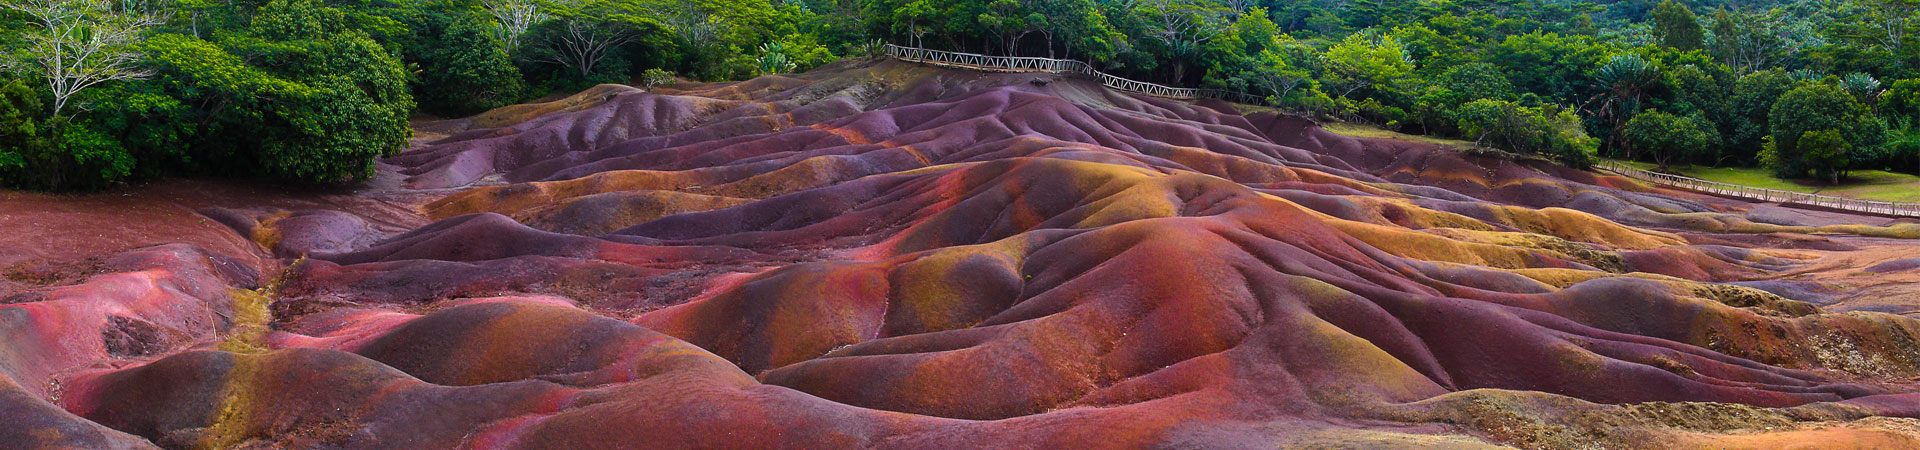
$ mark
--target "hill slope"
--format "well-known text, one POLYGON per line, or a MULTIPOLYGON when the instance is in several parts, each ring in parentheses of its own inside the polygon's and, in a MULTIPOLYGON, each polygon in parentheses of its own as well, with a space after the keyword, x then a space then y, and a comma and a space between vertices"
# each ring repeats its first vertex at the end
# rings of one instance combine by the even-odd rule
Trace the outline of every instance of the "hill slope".
POLYGON ((1471 156, 1423 143, 1343 137, 1298 117, 1119 94, 1082 80, 1046 75, 984 74, 874 61, 841 63, 806 74, 644 92, 610 85, 555 103, 515 107, 440 126, 449 136, 389 159, 382 185, 346 197, 418 205, 419 218, 349 200, 300 202, 235 201, 198 210, 261 248, 240 252, 198 241, 132 250, 62 282, 13 277, 0 313, 0 415, 31 423, 0 438, 43 445, 200 447, 236 444, 358 448, 861 447, 1233 447, 1278 445, 1763 448, 1789 440, 1872 446, 1916 445, 1909 418, 1920 414, 1920 323, 1912 319, 1914 223, 1771 207, 1667 191, 1543 163, 1471 156), (249 315, 266 297, 271 317, 249 315))

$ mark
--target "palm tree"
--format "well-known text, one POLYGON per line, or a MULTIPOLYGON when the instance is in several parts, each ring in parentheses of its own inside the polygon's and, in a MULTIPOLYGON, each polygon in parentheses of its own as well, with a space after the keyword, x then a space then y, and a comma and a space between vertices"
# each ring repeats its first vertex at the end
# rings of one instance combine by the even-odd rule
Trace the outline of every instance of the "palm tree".
MULTIPOLYGON (((1613 56, 1595 71, 1595 86, 1604 91, 1588 101, 1589 105, 1598 105, 1590 111, 1609 125, 1609 132, 1605 140, 1609 148, 1620 148, 1624 142, 1621 138, 1621 133, 1626 121, 1639 112, 1641 100, 1648 88, 1659 80, 1660 70, 1645 59, 1633 54, 1620 54, 1613 56)), ((1625 158, 1632 159, 1632 146, 1625 146, 1627 151, 1625 158)))

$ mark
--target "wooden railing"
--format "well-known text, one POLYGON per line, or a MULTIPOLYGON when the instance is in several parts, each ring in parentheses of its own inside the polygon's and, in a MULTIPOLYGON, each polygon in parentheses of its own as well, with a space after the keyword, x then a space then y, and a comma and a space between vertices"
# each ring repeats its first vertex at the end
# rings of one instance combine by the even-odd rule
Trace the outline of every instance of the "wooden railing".
POLYGON ((1732 184, 1637 169, 1615 161, 1604 161, 1597 167, 1631 178, 1660 185, 1725 196, 1786 204, 1794 204, 1893 216, 1920 217, 1920 204, 1853 199, 1732 184))
POLYGON ((1038 72, 1083 75, 1093 77, 1109 88, 1167 98, 1182 99, 1212 98, 1251 104, 1263 103, 1265 99, 1248 94, 1214 89, 1179 88, 1132 80, 1100 72, 1087 63, 1080 61, 1032 57, 995 56, 934 50, 887 44, 886 49, 890 57, 901 60, 938 66, 997 72, 1038 72))

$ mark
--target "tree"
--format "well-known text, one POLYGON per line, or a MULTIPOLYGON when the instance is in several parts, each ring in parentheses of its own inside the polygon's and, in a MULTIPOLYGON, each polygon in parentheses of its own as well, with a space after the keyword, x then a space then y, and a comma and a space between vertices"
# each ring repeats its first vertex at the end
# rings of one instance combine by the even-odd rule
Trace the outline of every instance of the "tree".
POLYGON ((1826 129, 1804 132, 1796 141, 1801 153, 1802 164, 1813 170, 1817 177, 1828 178, 1831 184, 1838 185, 1853 159, 1852 145, 1843 138, 1840 130, 1826 129))
POLYGON ((1853 96, 1864 104, 1872 104, 1882 92, 1881 83, 1870 74, 1862 73, 1852 73, 1840 78, 1836 86, 1853 96))
POLYGON ((1920 115, 1902 116, 1895 119, 1889 128, 1886 143, 1886 149, 1889 159, 1896 160, 1914 161, 1912 166, 1916 173, 1920 173, 1920 115))
POLYGON ((31 18, 33 28, 25 32, 28 44, 22 51, 33 76, 46 82, 53 98, 51 114, 58 116, 81 92, 108 82, 141 79, 152 74, 138 65, 141 55, 137 48, 147 29, 162 22, 160 18, 124 8, 117 10, 112 0, 6 0, 0 3, 0 9, 17 11, 31 18))
POLYGON ((1770 115, 1775 103, 1784 95, 1801 84, 1783 71, 1775 69, 1750 73, 1738 78, 1730 90, 1726 115, 1730 120, 1730 131, 1726 136, 1728 148, 1744 152, 1757 152, 1764 138, 1771 134, 1770 115))
POLYGON ((1252 86, 1270 95, 1270 101, 1277 104, 1286 102, 1294 97, 1295 92, 1303 88, 1312 89, 1314 85, 1311 68, 1303 66, 1283 48, 1274 48, 1261 51, 1255 60, 1255 66, 1251 73, 1250 79, 1252 86))
POLYGON ((1714 56, 1723 63, 1743 74, 1777 66, 1778 62, 1806 48, 1815 46, 1823 41, 1812 28, 1810 24, 1795 21, 1784 11, 1777 9, 1761 13, 1731 12, 1723 7, 1715 12, 1712 27, 1713 41, 1708 45, 1714 56))
POLYGON ((549 3, 547 7, 554 19, 541 24, 540 37, 530 53, 534 59, 565 68, 580 80, 589 80, 603 61, 622 47, 639 39, 643 30, 656 29, 660 26, 658 20, 626 6, 637 6, 610 0, 576 0, 568 3, 549 3))
POLYGON ((520 40, 533 26, 550 18, 535 0, 484 0, 483 5, 486 12, 494 18, 494 29, 497 37, 506 44, 506 49, 510 52, 519 49, 520 40))
POLYGON ((1836 87, 1822 84, 1808 84, 1786 92, 1772 107, 1769 117, 1779 165, 1776 169, 1781 177, 1802 177, 1809 171, 1817 171, 1816 176, 1838 177, 1837 170, 1845 170, 1825 164, 1837 160, 1834 152, 1843 151, 1830 147, 1809 147, 1801 145, 1800 140, 1810 132, 1832 130, 1848 143, 1844 151, 1849 160, 1871 161, 1886 139, 1885 124, 1871 115, 1870 111, 1852 96, 1836 87), (1814 149, 1829 153, 1813 155, 1814 149))
POLYGON ((406 121, 415 104, 406 89, 407 74, 398 59, 364 32, 348 27, 345 13, 312 0, 275 0, 260 8, 243 33, 229 34, 216 43, 178 34, 156 36, 147 47, 157 71, 156 82, 168 95, 194 107, 187 120, 177 120, 178 134, 191 137, 191 163, 201 170, 222 173, 259 175, 274 179, 311 183, 345 182, 370 177, 375 159, 402 150, 411 134, 406 121))
POLYGON ((1906 49, 1914 45, 1914 31, 1920 28, 1920 1, 1908 0, 1862 0, 1841 3, 1840 20, 1833 24, 1834 34, 1841 38, 1854 42, 1861 46, 1898 56, 1906 53, 1906 49))
POLYGON ((1415 120, 1430 133, 1450 131, 1458 121, 1455 112, 1460 106, 1476 100, 1513 100, 1515 90, 1498 67, 1485 63, 1471 63, 1450 67, 1426 85, 1415 103, 1414 111, 1415 120))
POLYGON ((1179 83, 1184 79, 1188 65, 1197 55, 1205 44, 1222 34, 1221 11, 1199 2, 1172 0, 1140 0, 1137 7, 1145 21, 1147 29, 1146 36, 1164 47, 1164 55, 1172 64, 1172 82, 1179 83))
POLYGON ((1718 144, 1718 137, 1713 124, 1697 116, 1691 117, 1676 116, 1658 111, 1650 111, 1634 116, 1623 128, 1624 139, 1633 149, 1650 154, 1662 170, 1669 168, 1675 159, 1686 159, 1718 144))
POLYGON ((1484 99, 1463 104, 1455 114, 1459 119, 1458 127, 1477 143, 1516 152, 1551 156, 1570 167, 1585 168, 1592 164, 1598 144, 1596 140, 1586 135, 1578 117, 1572 110, 1555 105, 1544 105, 1540 107, 1525 107, 1508 101, 1484 99))
POLYGON ((1356 32, 1327 50, 1325 56, 1325 73, 1322 81, 1339 96, 1346 97, 1357 91, 1394 83, 1412 75, 1415 66, 1407 54, 1406 48, 1391 36, 1369 37, 1356 32))
POLYGON ((756 58, 756 75, 769 75, 794 71, 797 66, 785 53, 785 49, 780 43, 771 42, 762 45, 759 50, 761 55, 756 58))
POLYGON ((0 86, 0 183, 11 186, 19 186, 31 184, 32 171, 45 168, 37 164, 43 158, 50 143, 46 136, 45 119, 42 115, 44 108, 38 95, 23 80, 14 80, 0 86))
POLYGON ((402 47, 402 55, 419 69, 408 85, 421 109, 437 114, 467 115, 506 105, 519 99, 524 88, 521 73, 514 65, 508 53, 510 47, 478 16, 441 9, 432 9, 402 15, 402 20, 411 32, 402 47))
POLYGON ((1610 51, 1606 46, 1594 44, 1593 38, 1582 36, 1566 36, 1550 33, 1529 33, 1506 37, 1487 51, 1484 61, 1497 65, 1520 92, 1532 93, 1542 97, 1574 102, 1592 97, 1598 91, 1589 80, 1589 72, 1607 61, 1610 51))
POLYGON ((1660 37, 1662 45, 1685 51, 1704 49, 1704 32, 1695 14, 1684 5, 1672 0, 1663 0, 1652 12, 1653 29, 1656 36, 1660 37))
POLYGON ((1895 81, 1879 96, 1877 106, 1883 115, 1894 117, 1920 118, 1920 77, 1895 81))
MULTIPOLYGON (((1593 112, 1610 126, 1606 144, 1611 148, 1619 145, 1620 134, 1628 119, 1638 114, 1641 100, 1647 89, 1659 81, 1659 69, 1643 58, 1633 54, 1618 54, 1611 58, 1594 73, 1595 85, 1604 91, 1588 103, 1599 103, 1593 112)), ((1631 158, 1633 147, 1627 146, 1627 157, 1631 158)))
POLYGON ((1104 58, 1112 52, 1114 41, 1124 39, 1113 31, 1104 16, 1099 13, 1097 5, 1091 0, 1044 0, 1036 3, 1033 7, 1041 24, 1037 30, 1047 38, 1048 58, 1054 57, 1054 47, 1059 46, 1064 48, 1063 58, 1073 58, 1076 47, 1094 59, 1104 58))

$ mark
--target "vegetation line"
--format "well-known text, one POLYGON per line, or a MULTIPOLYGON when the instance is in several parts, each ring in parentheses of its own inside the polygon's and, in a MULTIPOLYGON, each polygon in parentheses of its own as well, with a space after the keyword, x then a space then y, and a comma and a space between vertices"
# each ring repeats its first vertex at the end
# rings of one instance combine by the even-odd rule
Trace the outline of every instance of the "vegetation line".
POLYGON ((1099 79, 1104 86, 1117 90, 1168 98, 1188 100, 1202 98, 1213 98, 1251 104, 1267 104, 1262 98, 1245 93, 1214 89, 1183 88, 1133 80, 1104 73, 1092 68, 1090 64, 1076 60, 1029 57, 995 56, 944 51, 887 44, 886 48, 888 56, 899 60, 943 67, 952 67, 988 71, 1011 72, 1035 72, 1088 75, 1099 79))

